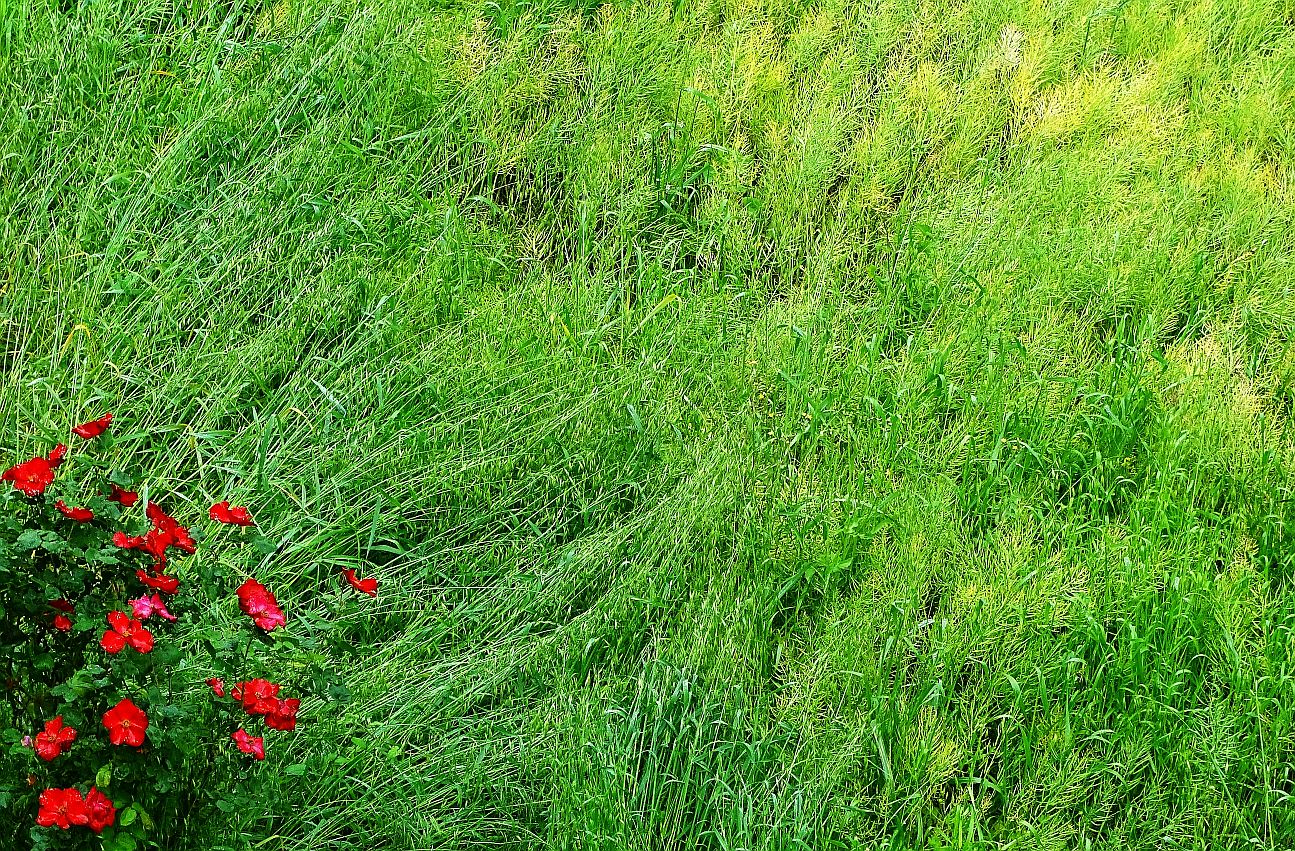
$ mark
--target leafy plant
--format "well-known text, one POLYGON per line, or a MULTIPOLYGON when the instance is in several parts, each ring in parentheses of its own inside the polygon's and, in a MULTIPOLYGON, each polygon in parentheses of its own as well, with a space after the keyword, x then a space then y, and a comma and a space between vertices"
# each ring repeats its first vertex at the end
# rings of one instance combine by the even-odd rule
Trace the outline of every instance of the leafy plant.
MULTIPOLYGON (((233 580, 216 559, 193 557, 199 549, 248 545, 272 553, 247 508, 222 501, 209 508, 210 530, 191 529, 151 499, 142 499, 126 475, 60 443, 50 452, 11 466, 0 477, 8 486, 0 497, 0 646, 5 692, 0 714, 5 730, 0 757, 0 809, 11 813, 0 833, 4 848, 18 847, 19 835, 29 831, 33 848, 101 847, 117 851, 158 844, 180 834, 213 803, 224 811, 255 795, 268 736, 295 731, 303 696, 324 698, 336 692, 332 678, 287 633, 288 618, 271 589, 247 576, 234 592, 241 615, 232 623, 221 615, 233 580), (192 624, 192 630, 177 633, 179 623, 192 624)), ((110 440, 111 413, 72 430, 87 449, 110 440)), ((376 580, 358 580, 351 571, 345 578, 360 592, 376 596, 376 580)))

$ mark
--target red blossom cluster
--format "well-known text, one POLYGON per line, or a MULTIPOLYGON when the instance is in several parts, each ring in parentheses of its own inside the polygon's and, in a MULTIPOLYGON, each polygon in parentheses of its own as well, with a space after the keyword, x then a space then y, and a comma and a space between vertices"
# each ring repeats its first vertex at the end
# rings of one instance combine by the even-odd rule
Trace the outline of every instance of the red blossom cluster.
POLYGON ((241 703, 243 709, 250 715, 264 717, 266 725, 272 729, 287 731, 295 730, 297 713, 300 707, 300 699, 279 697, 280 685, 261 678, 236 683, 229 695, 232 699, 241 703))
MULTIPOLYGON (((284 698, 280 696, 281 685, 262 678, 256 678, 235 683, 227 694, 250 716, 262 718, 268 728, 283 731, 295 730, 301 702, 298 698, 284 698)), ((249 735, 245 729, 241 728, 231 736, 240 751, 254 757, 257 761, 265 759, 264 737, 249 735)), ((223 679, 212 677, 207 682, 217 698, 225 698, 227 693, 223 679)))
POLYGON ((114 533, 113 544, 122 549, 143 551, 154 558, 149 572, 139 568, 136 572, 137 579, 146 586, 168 594, 174 594, 178 589, 178 578, 165 573, 168 563, 167 550, 174 549, 191 556, 196 550, 196 544, 188 528, 179 524, 177 520, 168 514, 156 503, 150 500, 146 507, 146 516, 153 527, 143 536, 132 536, 120 531, 114 533))
POLYGON ((113 802, 96 788, 92 787, 83 798, 80 791, 74 788, 58 789, 46 789, 40 794, 37 824, 44 827, 56 827, 67 829, 73 826, 85 826, 98 835, 115 822, 116 812, 113 802))
MULTIPOLYGON (((99 644, 106 653, 116 656, 128 647, 143 655, 152 652, 156 638, 144 624, 152 618, 176 622, 162 595, 175 595, 179 588, 179 579, 167 572, 171 554, 193 555, 197 544, 189 529, 150 499, 144 513, 151 527, 142 536, 116 530, 111 542, 121 550, 138 551, 150 557, 151 565, 135 570, 135 577, 146 589, 143 594, 127 601, 129 613, 123 608, 109 612, 99 644)), ((63 829, 84 825, 97 835, 116 821, 114 802, 93 786, 84 796, 77 788, 46 788, 40 793, 37 825, 63 829)), ((295 731, 301 700, 281 696, 282 686, 261 677, 235 683, 228 694, 250 718, 261 718, 268 729, 295 731)), ((32 501, 45 495, 69 449, 61 443, 47 455, 35 457, 6 469, 0 477, 32 501)), ((112 745, 139 748, 146 744, 149 715, 129 698, 123 698, 102 714, 102 724, 112 745)), ((274 593, 254 578, 248 578, 235 590, 239 608, 260 629, 268 633, 285 626, 288 620, 274 593)), ((62 714, 46 722, 42 731, 23 740, 42 761, 50 762, 67 752, 78 738, 78 731, 64 724, 62 714)), ((249 509, 223 500, 209 507, 208 518, 218 523, 241 527, 256 526, 249 509)), ((70 599, 48 600, 51 611, 50 625, 59 632, 72 632, 76 608, 70 599)), ((241 726, 230 736, 237 749, 259 761, 265 758, 264 736, 254 736, 241 726)), ((109 413, 71 429, 76 436, 89 442, 106 433, 114 419, 109 413)), ((92 523, 97 517, 90 507, 69 506, 62 498, 53 500, 53 509, 74 523, 92 523)), ((112 482, 104 497, 127 510, 137 504, 141 495, 112 482)), ((355 590, 372 597, 377 595, 376 578, 358 579, 353 568, 343 571, 346 582, 355 590)), ((223 679, 215 677, 206 680, 217 698, 227 697, 223 679)))

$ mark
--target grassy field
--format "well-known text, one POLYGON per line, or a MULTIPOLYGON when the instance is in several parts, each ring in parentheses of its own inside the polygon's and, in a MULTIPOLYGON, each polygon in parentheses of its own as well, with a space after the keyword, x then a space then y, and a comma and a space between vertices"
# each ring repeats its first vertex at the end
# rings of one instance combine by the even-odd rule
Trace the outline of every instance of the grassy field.
POLYGON ((314 849, 1287 849, 1295 847, 1295 99, 1295 4, 1290 0, 675 0, 497 0, 0 0, 0 453, 30 453, 88 415, 117 410, 140 448, 165 448, 162 470, 197 513, 216 495, 252 505, 283 552, 265 573, 289 608, 311 605, 338 567, 357 566, 382 581, 378 603, 342 623, 356 650, 342 663, 355 698, 341 709, 307 705, 275 798, 203 848, 314 849))

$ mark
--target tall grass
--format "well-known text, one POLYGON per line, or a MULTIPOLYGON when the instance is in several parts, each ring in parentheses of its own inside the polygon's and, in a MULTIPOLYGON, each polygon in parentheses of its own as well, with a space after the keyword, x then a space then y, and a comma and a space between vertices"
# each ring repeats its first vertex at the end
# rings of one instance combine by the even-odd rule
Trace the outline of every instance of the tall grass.
POLYGON ((337 711, 307 706, 275 797, 212 837, 205 847, 451 849, 1295 848, 1295 708, 1292 484, 1295 10, 1287 0, 983 2, 788 0, 411 2, 407 0, 0 0, 0 451, 17 458, 103 408, 120 412, 124 452, 165 451, 154 471, 196 509, 225 496, 256 506, 280 551, 260 567, 288 606, 334 606, 335 571, 353 565, 383 582, 377 607, 344 621, 351 700, 337 711))

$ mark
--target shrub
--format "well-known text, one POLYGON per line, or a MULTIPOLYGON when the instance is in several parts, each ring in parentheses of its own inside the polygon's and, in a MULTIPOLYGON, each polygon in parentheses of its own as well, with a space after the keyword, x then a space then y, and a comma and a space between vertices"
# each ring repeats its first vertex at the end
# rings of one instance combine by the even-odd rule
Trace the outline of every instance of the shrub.
MULTIPOLYGON (((210 815, 210 804, 228 812, 255 801, 261 761, 274 752, 273 738, 295 731, 304 698, 325 701, 343 693, 316 644, 293 638, 287 616, 273 592, 251 576, 235 576, 228 559, 206 556, 228 546, 249 546, 266 556, 275 549, 257 530, 249 509, 222 501, 209 508, 207 530, 185 525, 155 501, 134 491, 132 481, 88 452, 71 453, 62 442, 47 454, 15 464, 0 475, 0 668, 4 689, 0 717, 5 731, 0 746, 0 848, 19 848, 27 835, 33 848, 99 848, 117 851, 164 844, 210 815)), ((111 448, 111 413, 71 430, 85 449, 111 448)), ((377 580, 344 577, 356 591, 375 597, 377 580)))

